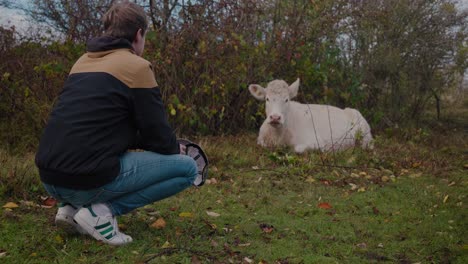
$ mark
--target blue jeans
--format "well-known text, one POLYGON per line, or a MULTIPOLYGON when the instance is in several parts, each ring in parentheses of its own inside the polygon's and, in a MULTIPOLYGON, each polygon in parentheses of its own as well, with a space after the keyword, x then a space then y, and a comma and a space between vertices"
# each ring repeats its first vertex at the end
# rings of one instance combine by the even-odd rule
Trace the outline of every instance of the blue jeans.
POLYGON ((184 155, 164 155, 152 152, 147 151, 143 152, 127 152, 120 159, 120 174, 111 182, 101 187, 89 190, 78 190, 61 187, 43 183, 48 193, 60 202, 64 203, 68 203, 78 208, 86 205, 98 203, 106 203, 110 208, 112 212, 115 216, 121 215, 143 206, 171 196, 191 186, 197 175, 197 167, 195 162, 191 157, 184 155))

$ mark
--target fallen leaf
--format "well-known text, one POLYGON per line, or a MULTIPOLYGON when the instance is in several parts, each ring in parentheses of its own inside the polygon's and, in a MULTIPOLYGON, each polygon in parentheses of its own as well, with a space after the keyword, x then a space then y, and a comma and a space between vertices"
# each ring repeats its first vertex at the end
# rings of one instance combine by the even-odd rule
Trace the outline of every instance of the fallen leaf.
POLYGON ((409 177, 412 178, 418 178, 422 176, 422 173, 412 173, 414 174, 410 174, 409 177))
POLYGON ((10 209, 16 208, 20 207, 15 203, 13 202, 10 202, 6 203, 3 207, 3 208, 10 209))
POLYGON ((383 169, 382 171, 387 174, 389 175, 393 175, 393 172, 391 170, 387 169, 383 169))
POLYGON ((207 222, 207 221, 204 222, 211 228, 215 230, 216 228, 217 230, 217 228, 216 224, 207 222))
POLYGON ((152 225, 151 223, 151 227, 157 229, 162 229, 166 227, 166 221, 162 218, 158 218, 152 225))
POLYGON ((253 261, 253 260, 247 257, 244 257, 244 261, 248 263, 252 263, 253 261))
POLYGON ((410 171, 406 169, 402 169, 400 173, 400 175, 406 174, 410 171))
POLYGON ((47 197, 47 198, 43 200, 42 205, 42 207, 45 207, 50 208, 56 206, 57 202, 57 201, 55 198, 51 197, 47 197))
POLYGON ((207 215, 211 216, 212 217, 218 217, 221 215, 219 213, 208 211, 206 211, 207 215))
POLYGON ((64 244, 64 240, 60 235, 56 235, 58 236, 55 236, 55 241, 59 243, 60 244, 64 244))
POLYGON ((160 215, 160 212, 156 211, 152 212, 147 212, 146 214, 149 216, 155 216, 160 215))
POLYGON ((271 225, 262 223, 262 224, 259 225, 263 232, 266 233, 271 233, 274 229, 275 228, 271 225))
POLYGON ((309 176, 310 177, 306 177, 308 178, 304 181, 310 183, 314 183, 316 181, 313 177, 309 176))
POLYGON ((381 212, 378 210, 379 209, 374 206, 372 209, 373 209, 373 213, 377 215, 381 212))
POLYGON ((331 209, 332 207, 329 203, 325 202, 321 203, 319 203, 318 206, 319 208, 326 209, 331 209))
POLYGON ((7 252, 5 251, 1 252, 0 253, 0 258, 3 257, 5 257, 7 254, 7 252))
POLYGON ((356 190, 358 187, 356 184, 350 183, 348 184, 351 186, 351 190, 356 190))
POLYGON ((357 247, 362 248, 367 248, 367 244, 365 243, 360 243, 356 245, 357 247))
POLYGON ((224 226, 223 230, 225 233, 229 233, 233 231, 232 229, 225 227, 224 226))
POLYGON ((381 178, 382 182, 388 182, 390 180, 389 176, 382 176, 381 178))
POLYGON ((183 230, 179 227, 177 225, 175 233, 177 237, 178 236, 179 236, 183 234, 183 230))
POLYGON ((449 197, 449 195, 446 195, 443 200, 443 203, 446 203, 449 197))
POLYGON ((200 264, 202 263, 198 258, 196 255, 193 255, 191 258, 191 264, 200 264))
POLYGON ((193 216, 194 215, 190 212, 182 212, 178 215, 181 217, 188 218, 192 218, 193 216))
POLYGON ((160 247, 166 249, 166 248, 170 248, 173 246, 168 242, 170 241, 167 241, 160 247))
POLYGON ((355 173, 351 173, 350 177, 351 175, 351 178, 359 178, 359 175, 355 173))
POLYGON ((325 185, 330 185, 330 181, 325 179, 320 179, 321 182, 325 185))
POLYGON ((214 240, 210 240, 212 241, 210 243, 212 247, 218 247, 219 245, 219 243, 214 240))
POLYGON ((365 192, 366 191, 365 187, 362 187, 358 189, 358 192, 365 192))
POLYGON ((211 178, 210 180, 209 178, 209 184, 213 184, 214 185, 218 183, 218 182, 215 178, 211 178))
POLYGON ((119 230, 125 231, 126 229, 127 231, 127 226, 126 225, 122 223, 118 223, 119 230))
POLYGON ((254 170, 258 170, 260 168, 257 166, 253 166, 252 169, 254 170))
POLYGON ((242 247, 247 247, 251 245, 251 243, 242 243, 244 244, 240 244, 237 246, 242 247))

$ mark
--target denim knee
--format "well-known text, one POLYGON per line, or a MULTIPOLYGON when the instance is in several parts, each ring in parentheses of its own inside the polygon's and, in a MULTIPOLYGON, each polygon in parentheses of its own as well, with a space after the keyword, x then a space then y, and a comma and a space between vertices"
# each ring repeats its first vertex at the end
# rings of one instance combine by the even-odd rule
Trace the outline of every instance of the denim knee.
POLYGON ((181 154, 181 158, 184 160, 184 164, 187 169, 185 176, 190 179, 190 181, 192 184, 195 180, 197 176, 198 172, 198 168, 196 163, 195 160, 188 156, 182 155, 181 154))

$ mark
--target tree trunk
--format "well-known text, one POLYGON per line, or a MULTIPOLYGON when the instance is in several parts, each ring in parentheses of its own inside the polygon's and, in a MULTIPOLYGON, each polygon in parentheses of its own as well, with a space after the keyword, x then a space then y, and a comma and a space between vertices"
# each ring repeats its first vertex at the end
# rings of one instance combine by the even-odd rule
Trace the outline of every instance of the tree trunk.
POLYGON ((437 118, 438 121, 440 118, 440 97, 435 93, 434 92, 434 97, 436 101, 437 118))

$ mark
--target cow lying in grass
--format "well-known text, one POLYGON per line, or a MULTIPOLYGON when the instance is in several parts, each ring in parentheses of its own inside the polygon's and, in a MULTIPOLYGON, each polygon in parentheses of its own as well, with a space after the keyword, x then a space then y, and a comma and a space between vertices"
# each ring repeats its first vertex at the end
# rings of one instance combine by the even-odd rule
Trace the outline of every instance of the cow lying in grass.
POLYGON ((257 100, 266 101, 266 118, 260 129, 258 139, 258 144, 265 147, 284 146, 289 146, 293 147, 295 152, 301 153, 309 149, 318 149, 324 151, 336 151, 359 145, 365 148, 372 145, 372 137, 369 125, 358 110, 349 108, 341 109, 333 106, 313 104, 303 104, 290 100, 297 95, 300 82, 298 78, 294 83, 289 86, 284 80, 276 80, 272 81, 264 88, 257 84, 252 84, 248 87, 250 92, 257 100))

